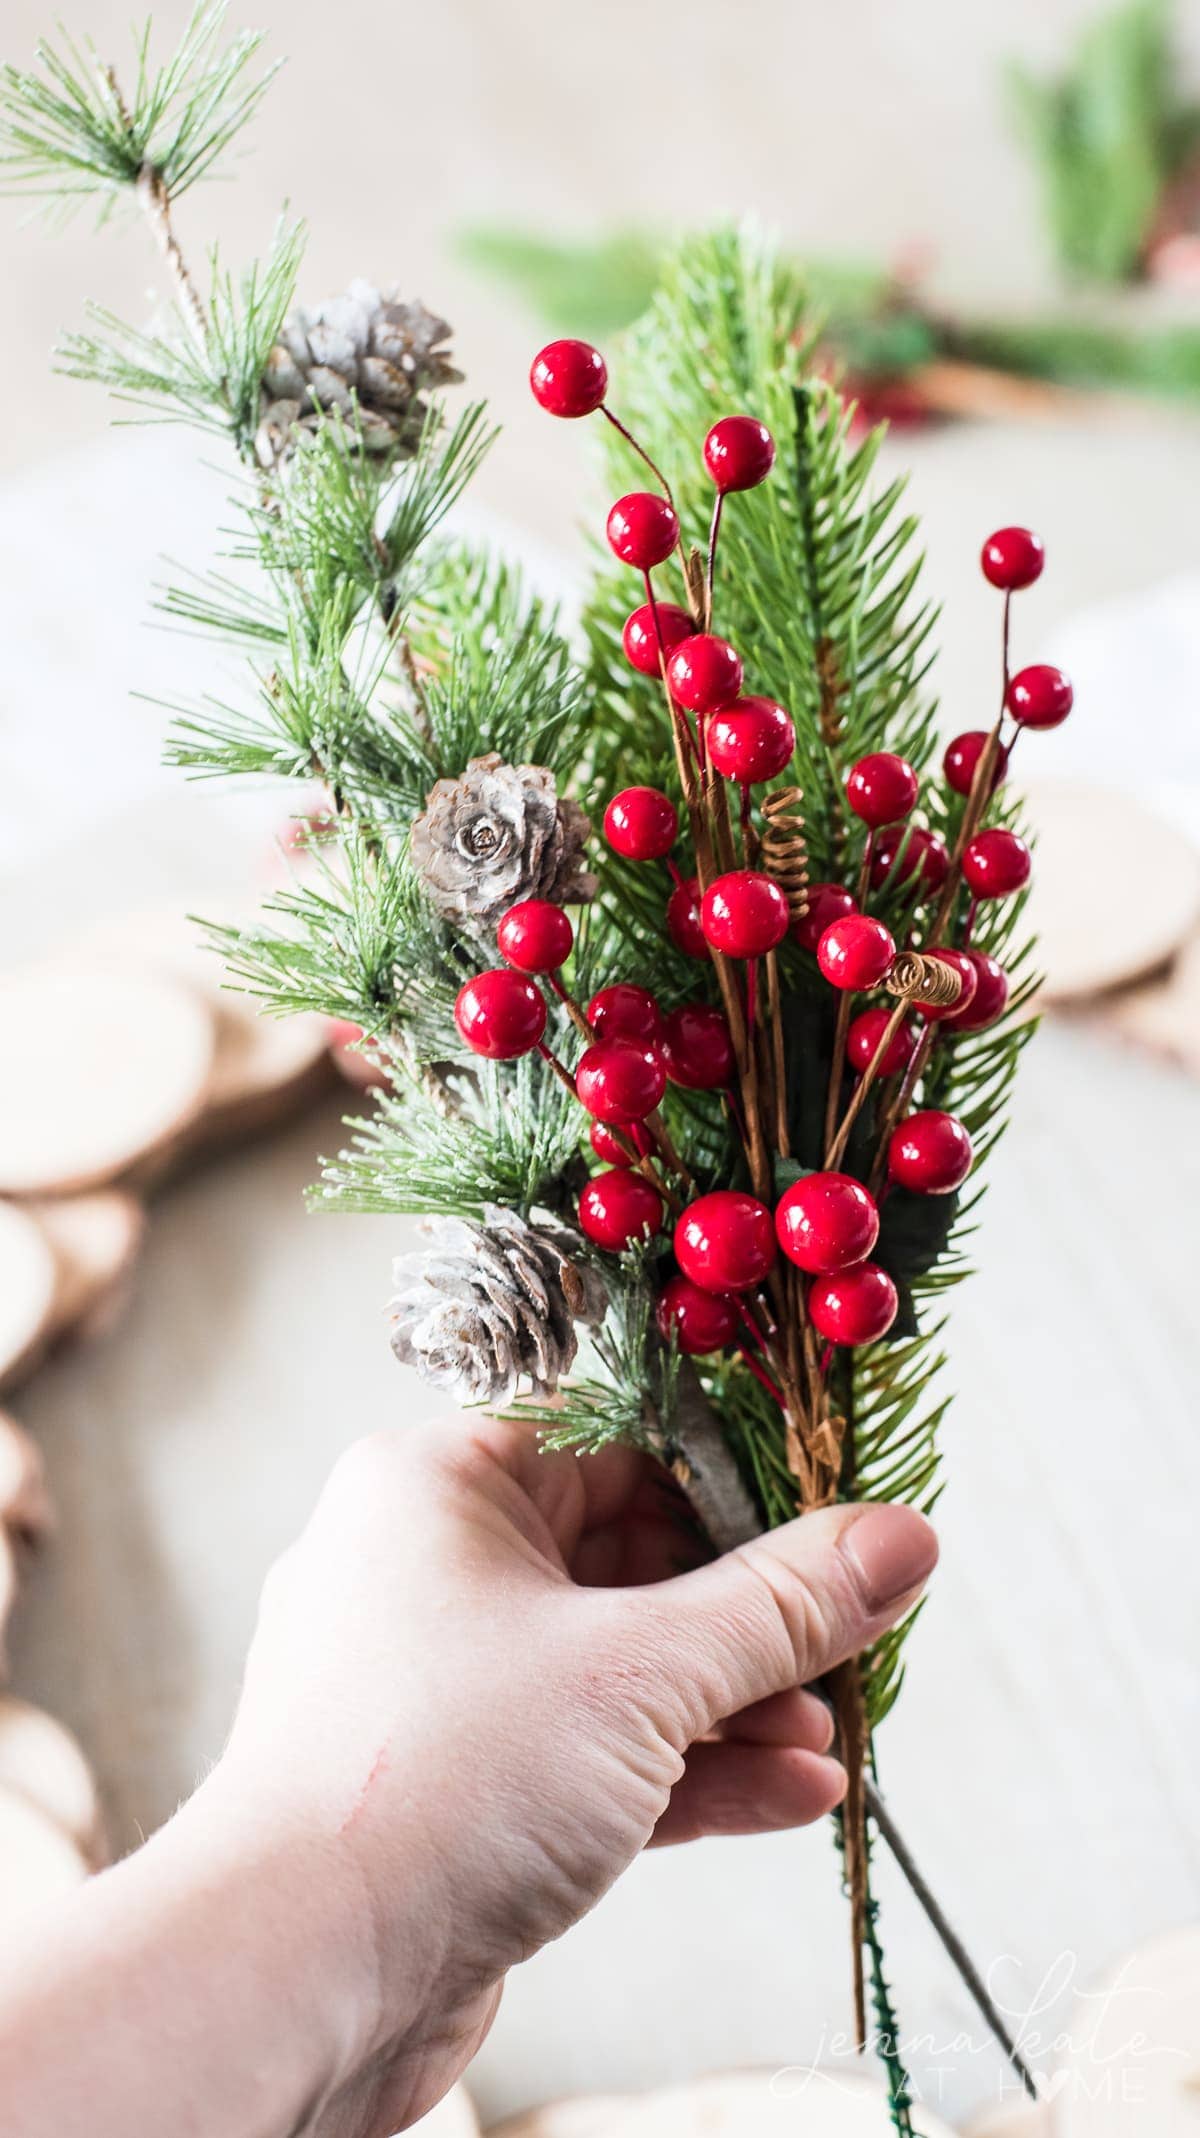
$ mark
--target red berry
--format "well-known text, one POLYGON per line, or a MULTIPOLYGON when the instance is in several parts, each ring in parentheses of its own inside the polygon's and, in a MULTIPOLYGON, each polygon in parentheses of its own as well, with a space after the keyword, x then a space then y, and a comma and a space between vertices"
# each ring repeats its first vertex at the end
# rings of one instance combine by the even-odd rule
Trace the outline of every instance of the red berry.
POLYGON ((701 908, 701 923, 706 942, 724 955, 742 958, 756 957, 774 949, 785 937, 791 920, 787 897, 775 879, 764 872, 744 869, 717 877, 704 895, 701 908))
MULTIPOLYGON (((947 783, 955 793, 965 797, 970 794, 976 767, 988 739, 987 731, 982 730, 965 731, 949 743, 944 755, 943 767, 947 783)), ((993 793, 1004 777, 1004 753, 998 749, 994 762, 989 791, 993 793)))
POLYGON ((706 1291, 677 1273, 669 1279, 658 1301, 656 1313, 657 1325, 665 1342, 674 1336, 679 1351, 688 1356, 705 1354, 722 1348, 731 1342, 737 1331, 739 1319, 736 1303, 731 1296, 706 1291))
POLYGON ((975 1032, 988 1027, 1000 1018, 1007 1005, 1009 988, 1006 974, 995 959, 981 952, 972 951, 965 953, 976 972, 976 989, 973 997, 965 1008, 957 1006, 951 1014, 942 1020, 945 1030, 955 1032, 975 1032))
POLYGON ((548 1010, 542 993, 530 979, 506 966, 487 971, 466 982, 457 995, 454 1015, 458 1031, 472 1051, 491 1060, 513 1059, 531 1051, 543 1037, 548 1010))
POLYGON ((1068 717, 1073 705, 1073 687, 1063 670, 1048 664, 1032 664, 1011 677, 1006 696, 1006 703, 1015 720, 1021 725, 1033 729, 1050 729, 1059 725, 1068 717))
POLYGON ((593 346, 581 340, 564 338, 546 345, 534 359, 530 373, 530 385, 535 398, 543 409, 560 418, 578 418, 595 411, 603 402, 607 388, 607 371, 603 358, 593 346))
POLYGON ((728 641, 709 633, 696 633, 682 641, 672 653, 668 666, 668 675, 671 692, 678 703, 689 711, 705 714, 718 710, 737 697, 743 681, 742 661, 728 641))
POLYGON ((621 1124, 617 1131, 598 1121, 593 1121, 590 1131, 590 1142, 595 1155, 608 1165, 627 1169, 635 1163, 630 1153, 618 1139, 618 1133, 641 1157, 650 1154, 654 1148, 653 1139, 640 1123, 621 1124))
POLYGON ((852 914, 835 922, 824 931, 817 948, 817 958, 822 974, 835 986, 844 990, 867 990, 877 986, 895 958, 895 943, 889 931, 877 919, 859 914, 852 914))
POLYGON ((759 485, 771 471, 775 458, 775 443, 769 430, 755 418, 744 415, 732 415, 718 420, 708 432, 703 449, 706 467, 717 489, 723 493, 747 490, 759 485))
POLYGON ((579 1100, 588 1112, 601 1120, 619 1125, 644 1119, 656 1109, 662 1099, 666 1082, 665 1070, 657 1051, 623 1038, 602 1039, 586 1049, 578 1064, 575 1081, 579 1100))
POLYGON ((574 940, 573 926, 563 908, 547 900, 535 898, 523 901, 508 910, 500 922, 497 931, 498 948, 508 963, 523 972, 534 974, 556 972, 570 955, 574 940))
POLYGON ((667 902, 666 915, 668 931, 677 948, 691 958, 705 959, 711 956, 701 923, 701 899, 698 879, 693 877, 680 881, 667 902))
POLYGON ((678 833, 678 817, 675 807, 667 795, 652 787, 640 786, 623 790, 611 799, 605 811, 604 824, 605 836, 613 850, 627 859, 641 861, 661 859, 671 850, 678 833))
POLYGON ((857 902, 853 895, 840 884, 829 882, 818 882, 808 886, 806 912, 796 924, 794 931, 795 937, 802 947, 815 953, 822 935, 836 921, 849 917, 857 912, 857 902))
POLYGON ((1011 895, 1025 886, 1031 875, 1031 856, 1029 848, 1019 836, 1009 830, 997 827, 978 832, 964 850, 961 863, 964 879, 977 897, 992 898, 1011 895))
POLYGON ((775 1213, 776 1232, 780 1247, 793 1263, 809 1273, 833 1274, 863 1261, 875 1245, 879 1231, 879 1213, 874 1199, 859 1181, 841 1172, 815 1172, 795 1182, 781 1198, 775 1213))
POLYGON ((719 1008, 701 1005, 686 1005, 669 1013, 665 1021, 662 1051, 668 1078, 677 1085, 688 1089, 707 1090, 727 1086, 733 1079, 735 1064, 733 1045, 725 1015, 719 1008))
POLYGON ((618 1037, 632 1041, 643 1047, 657 1045, 662 1036, 662 1018, 655 999, 647 990, 629 983, 616 983, 599 991, 588 1004, 586 1014, 588 1022, 599 1039, 618 1037))
POLYGON ((960 1121, 947 1113, 933 1109, 912 1114, 893 1131, 888 1148, 888 1171, 892 1182, 921 1194, 946 1194, 961 1186, 970 1169, 973 1155, 970 1137, 960 1121))
POLYGON ((719 1190, 699 1198, 683 1211, 674 1227, 675 1256, 684 1274, 704 1292, 739 1292, 757 1285, 772 1267, 777 1251, 771 1213, 753 1196, 737 1190, 719 1190))
POLYGON ((917 776, 912 766, 899 756, 889 752, 877 752, 864 757, 853 766, 846 782, 846 795, 850 807, 863 822, 873 828, 894 824, 907 817, 916 803, 919 789, 917 776))
POLYGON ((817 1278, 808 1291, 808 1311, 816 1331, 831 1343, 851 1346, 879 1341, 890 1328, 899 1306, 895 1285, 884 1270, 868 1261, 839 1274, 817 1278))
POLYGON ((714 714, 706 730, 708 752, 712 765, 723 776, 743 784, 768 780, 782 771, 790 761, 796 746, 794 724, 785 709, 769 698, 749 696, 737 699, 714 714))
POLYGON ((876 843, 870 873, 871 886, 878 889, 890 880, 893 888, 918 876, 923 896, 936 895, 945 882, 949 867, 949 857, 945 843, 940 834, 916 825, 888 828, 876 843))
POLYGON ((1009 592, 1026 588, 1040 578, 1044 565, 1044 548, 1040 539, 1028 529, 1013 526, 998 530, 987 538, 981 551, 981 563, 984 575, 994 587, 1009 592))
MULTIPOLYGON (((846 1056, 852 1067, 861 1075, 873 1061, 893 1012, 884 1008, 871 1008, 860 1013, 849 1025, 846 1037, 846 1056)), ((907 1021, 896 1029, 875 1073, 884 1077, 898 1074, 907 1067, 915 1052, 919 1037, 918 1027, 907 1021)))
POLYGON ((579 1198, 579 1223, 584 1235, 595 1244, 612 1252, 621 1252, 636 1241, 648 1239, 660 1230, 663 1216, 663 1199, 643 1174, 627 1169, 610 1170, 593 1177, 584 1188, 579 1198))
POLYGON ((646 572, 664 561, 674 548, 678 539, 679 525, 675 512, 666 499, 656 493, 636 492, 628 494, 617 501, 609 512, 606 529, 609 545, 617 559, 646 572))
POLYGON ((953 968, 961 981, 961 991, 954 1004, 940 1005, 920 1002, 916 1005, 926 1023, 947 1022, 959 1012, 967 1010, 973 1001, 978 983, 978 976, 972 954, 964 951, 938 948, 926 954, 953 968))
POLYGON ((625 655, 631 666, 641 674, 653 677, 660 676, 659 633, 667 655, 693 631, 693 623, 686 611, 671 603, 659 602, 653 605, 646 603, 635 609, 627 619, 623 629, 622 640, 625 655), (657 613, 658 632, 655 628, 655 609, 657 613))

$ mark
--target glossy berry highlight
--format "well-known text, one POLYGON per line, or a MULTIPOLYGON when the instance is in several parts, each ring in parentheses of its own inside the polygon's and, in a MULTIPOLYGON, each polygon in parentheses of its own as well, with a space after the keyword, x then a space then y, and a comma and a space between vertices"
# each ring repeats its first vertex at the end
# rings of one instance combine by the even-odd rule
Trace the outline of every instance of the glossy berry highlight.
POLYGON ((683 1275, 677 1274, 669 1279, 659 1298, 656 1309, 657 1326, 665 1342, 674 1339, 679 1351, 686 1356, 704 1355, 723 1348, 731 1342, 737 1333, 739 1316, 735 1300, 727 1295, 705 1291, 683 1275))
POLYGON ((708 432, 703 449, 705 466, 718 491, 726 493, 748 490, 757 486, 769 475, 774 464, 776 450, 772 434, 760 421, 747 415, 730 415, 718 420, 708 432))
POLYGON ((787 933, 790 922, 790 911, 785 893, 774 878, 762 871, 738 870, 716 878, 701 900, 701 924, 706 943, 723 955, 744 959, 763 955, 777 947, 787 933))
POLYGON ((720 708, 710 719, 706 732, 709 759, 720 775, 744 785, 768 780, 780 774, 790 762, 795 748, 795 729, 787 710, 769 698, 746 696, 720 708))
POLYGON ((497 944, 502 955, 510 965, 527 974, 545 974, 556 972, 570 956, 574 940, 572 923, 562 907, 541 898, 519 902, 502 917, 497 930, 497 944))
POLYGON ((966 1179, 972 1163, 973 1153, 970 1137, 960 1121, 949 1114, 935 1109, 912 1114, 895 1128, 888 1146, 888 1174, 893 1183, 920 1194, 937 1195, 954 1192, 966 1179))
POLYGON ((833 923, 822 935, 817 948, 817 958, 822 975, 841 990, 869 990, 880 983, 895 958, 895 943, 890 933, 882 923, 870 916, 854 914, 833 923))
POLYGON ((919 788, 916 772, 906 760, 892 752, 877 752, 863 757, 852 768, 846 782, 846 798, 851 809, 865 824, 874 829, 899 822, 908 816, 916 804, 919 788))
POLYGON ((560 418, 579 418, 594 412, 603 402, 607 388, 607 369, 599 351, 581 339, 563 338, 546 345, 533 360, 530 372, 530 385, 535 398, 545 411, 560 418))
POLYGON ((743 679, 742 661, 730 643, 712 633, 695 633, 676 646, 668 665, 668 677, 671 693, 679 705, 694 713, 709 714, 726 705, 739 695, 743 679))
POLYGON ((832 1275, 866 1259, 878 1239, 880 1219, 875 1200, 861 1183, 845 1172, 821 1171, 794 1182, 781 1199, 774 1214, 779 1245, 791 1261, 807 1273, 832 1275))
POLYGON ((898 1298, 894 1282, 880 1266, 868 1261, 841 1273, 817 1278, 810 1287, 807 1300, 809 1316, 817 1332, 832 1344, 851 1346, 879 1341, 893 1324, 898 1308, 898 1298))
POLYGON ((621 1038, 599 1040, 583 1052, 575 1074, 577 1096, 587 1112, 603 1122, 620 1125, 644 1119, 657 1108, 665 1092, 666 1074, 657 1050, 621 1038))
POLYGON ((666 559, 676 546, 680 529, 676 514, 665 498, 655 492, 633 492, 619 499, 611 508, 606 525, 607 540, 612 551, 619 560, 641 571, 649 571, 666 559))
POLYGON ((721 1009, 705 1005, 684 1005, 669 1013, 664 1022, 662 1040, 662 1056, 668 1079, 681 1088, 704 1090, 724 1088, 732 1082, 736 1065, 733 1045, 727 1021, 721 1009))
POLYGON ((1073 687, 1063 670, 1048 664, 1033 664, 1021 670, 1011 678, 1006 695, 1007 708, 1019 725, 1036 730, 1055 728, 1065 721, 1073 707, 1073 687))
POLYGON ((649 1239, 661 1229, 664 1207, 661 1195, 642 1173, 625 1168, 595 1175, 580 1194, 578 1211, 580 1227, 586 1237, 596 1245, 611 1252, 622 1252, 635 1242, 649 1239))
POLYGON ((547 1017, 547 1006, 540 989, 526 976, 508 967, 498 967, 467 981, 457 995, 454 1014, 457 1030, 471 1051, 489 1060, 513 1060, 533 1050, 543 1038, 547 1017))
POLYGON ((624 858, 635 861, 650 861, 665 858, 673 846, 678 834, 678 816, 674 805, 666 794, 648 785, 624 789, 610 800, 604 815, 604 832, 609 845, 624 858))
POLYGON ((776 1241, 772 1215, 759 1200, 740 1190, 718 1190, 697 1199, 680 1214, 674 1230, 675 1257, 683 1274, 705 1292, 736 1292, 752 1289, 766 1276, 776 1260, 776 1241))
POLYGON ((996 898, 1012 895, 1024 887, 1030 879, 1032 859, 1028 845, 1016 834, 1000 826, 977 833, 963 851, 961 865, 964 879, 977 898, 996 898))
POLYGON ((646 603, 634 610, 627 619, 622 631, 622 644, 626 659, 637 672, 648 677, 658 677, 661 672, 659 634, 666 656, 685 638, 692 634, 694 626, 686 611, 671 603, 660 602, 653 605, 646 603), (655 610, 659 630, 655 630, 655 610))
POLYGON ((981 551, 981 565, 985 578, 997 589, 1007 592, 1022 590, 1032 584, 1041 576, 1045 559, 1044 547, 1039 537, 1030 530, 1022 527, 1011 526, 997 530, 986 539, 981 551))

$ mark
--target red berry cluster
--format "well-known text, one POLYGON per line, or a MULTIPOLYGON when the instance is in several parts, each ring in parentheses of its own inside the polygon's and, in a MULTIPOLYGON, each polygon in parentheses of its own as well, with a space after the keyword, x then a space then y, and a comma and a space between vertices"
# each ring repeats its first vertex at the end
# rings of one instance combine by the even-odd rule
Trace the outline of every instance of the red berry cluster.
MULTIPOLYGON (((956 850, 917 817, 921 788, 914 768, 894 752, 874 751, 853 765, 845 782, 845 807, 865 828, 865 850, 854 890, 834 881, 811 884, 800 920, 775 875, 752 864, 701 877, 676 864, 681 817, 669 794, 634 785, 612 796, 603 815, 607 844, 629 864, 663 864, 672 881, 664 922, 672 942, 689 958, 714 961, 726 1008, 691 1000, 665 1011, 648 989, 623 981, 603 988, 580 1009, 560 979, 575 941, 569 916, 547 900, 526 899, 503 916, 496 937, 503 964, 468 981, 459 994, 455 1019, 468 1047, 498 1061, 540 1048, 590 1116, 590 1146, 602 1165, 579 1196, 579 1226, 597 1248, 619 1253, 660 1233, 671 1213, 675 1269, 658 1297, 659 1328, 690 1355, 734 1344, 769 1387, 755 1353, 771 1338, 772 1310, 762 1290, 780 1251, 806 1278, 805 1313, 828 1346, 878 1342, 896 1318, 897 1287, 874 1255, 886 1194, 947 1195, 963 1184, 973 1160, 969 1133, 948 1113, 911 1105, 936 1034, 981 1031, 1004 1012, 1009 983, 994 958, 941 941, 961 882, 973 900, 1011 897, 1029 881, 1030 852, 1012 831, 980 822, 1010 754, 997 730, 960 735, 944 754, 946 784, 965 802, 956 850), (657 1117, 667 1087, 725 1093, 734 1119, 745 1035, 755 1025, 756 966, 790 935, 841 999, 836 1045, 859 1080, 894 1079, 877 1188, 838 1166, 836 1138, 824 1165, 795 1179, 773 1208, 740 1188, 695 1194, 657 1117), (894 971, 898 945, 870 902, 899 884, 908 892, 907 912, 927 911, 926 939, 906 943, 947 966, 959 984, 953 1001, 918 999, 905 1016, 885 997, 849 1013, 854 993, 872 997, 894 971), (572 1074, 547 1048, 547 982, 586 1039, 572 1074), (743 1036, 730 1027, 737 1007, 743 1036)), ((772 698, 746 693, 740 652, 708 627, 712 588, 703 614, 656 599, 650 574, 680 546, 679 520, 666 485, 622 496, 608 513, 607 536, 615 555, 645 575, 646 599, 625 622, 623 652, 635 672, 662 680, 674 726, 704 782, 741 788, 743 830, 751 822, 751 789, 784 773, 796 748, 792 716, 772 698)), ((606 405, 607 367, 584 342, 557 341, 540 352, 530 372, 534 395, 548 412, 571 419, 599 411, 626 433, 606 405)), ((713 425, 702 451, 715 491, 710 560, 725 497, 765 481, 776 457, 770 433, 753 417, 733 414, 713 425)), ((1006 680, 1005 707, 1016 726, 1053 727, 1071 708, 1071 686, 1058 670, 1035 665, 1006 680)), ((1041 574, 1043 547, 1027 530, 1003 528, 983 545, 983 572, 1008 598, 1041 574)))

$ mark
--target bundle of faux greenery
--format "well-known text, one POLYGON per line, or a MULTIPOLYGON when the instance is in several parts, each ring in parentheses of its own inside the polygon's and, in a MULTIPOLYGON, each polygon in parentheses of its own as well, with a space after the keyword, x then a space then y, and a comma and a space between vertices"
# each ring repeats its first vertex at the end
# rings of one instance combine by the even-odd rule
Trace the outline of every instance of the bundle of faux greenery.
MULTIPOLYGON (((727 233, 686 245, 620 356, 620 419, 608 408, 606 365, 585 343, 552 343, 534 363, 533 391, 553 414, 605 414, 616 503, 577 649, 513 570, 438 531, 490 441, 478 406, 450 422, 432 393, 450 378, 444 322, 364 283, 318 309, 292 311, 301 237, 284 228, 263 267, 198 288, 179 253, 170 210, 255 106, 251 37, 220 47, 221 9, 202 9, 175 60, 153 71, 143 42, 129 87, 84 51, 43 51, 39 73, 6 72, 2 95, 9 176, 54 201, 139 199, 169 263, 176 314, 150 334, 103 315, 63 351, 68 370, 228 437, 246 472, 234 501, 255 575, 213 575, 167 595, 168 614, 246 648, 245 702, 177 710, 170 754, 193 773, 275 775, 303 789, 297 872, 251 933, 212 929, 233 978, 277 1014, 315 1010, 357 1026, 383 1085, 313 1195, 320 1207, 420 1214, 428 1236, 397 1264, 390 1328, 397 1355, 469 1402, 511 1403, 556 1447, 635 1441, 673 1468, 717 1548, 839 1496, 935 1500, 943 1297, 965 1274, 961 1245, 1025 1038, 1029 955, 1020 920, 1029 859, 1002 787, 1012 741, 1068 712, 1071 688, 1056 669, 1008 670, 1009 601, 1042 570, 1036 537, 1007 528, 984 544, 983 568, 1004 599, 1003 704, 990 732, 959 736, 936 767, 928 678, 930 622, 898 486, 873 486, 878 435, 852 447, 838 395, 811 373, 802 288, 764 243, 727 233), (653 574, 675 569, 672 602, 653 574)), ((851 1785, 838 1827, 851 1906, 860 2031, 870 1984, 897 2131, 912 2129, 871 1891, 876 1732, 900 1688, 903 1627, 829 1683, 851 1785)))

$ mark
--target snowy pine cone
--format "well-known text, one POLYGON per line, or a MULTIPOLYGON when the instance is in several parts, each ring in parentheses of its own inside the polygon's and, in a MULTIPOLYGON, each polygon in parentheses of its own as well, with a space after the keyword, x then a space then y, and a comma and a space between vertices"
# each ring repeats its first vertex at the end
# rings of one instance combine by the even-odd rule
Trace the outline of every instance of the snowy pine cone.
POLYGON ((593 1268, 576 1260, 583 1243, 567 1228, 547 1219, 534 1228, 513 1212, 488 1205, 483 1225, 452 1217, 427 1222, 428 1247, 395 1259, 393 1274, 398 1289, 389 1306, 392 1348, 397 1358, 462 1403, 499 1403, 511 1400, 524 1377, 538 1398, 552 1393, 577 1356, 575 1322, 598 1323, 605 1309, 604 1287, 593 1268))
POLYGON ((367 451, 413 453, 428 411, 421 394, 461 380, 442 345, 451 333, 449 325, 417 303, 401 302, 394 292, 386 296, 364 280, 355 280, 344 295, 326 301, 311 310, 300 308, 289 318, 271 352, 263 379, 257 450, 262 465, 273 466, 286 455, 295 430, 316 430, 323 411, 336 411, 358 424, 367 451))
POLYGON ((543 767, 507 765, 494 753, 472 760, 459 778, 438 780, 428 797, 425 811, 412 823, 410 857, 434 906, 447 920, 492 923, 512 904, 535 896, 560 904, 584 903, 595 895, 596 879, 583 868, 590 821, 575 800, 558 798, 553 774, 543 767))

